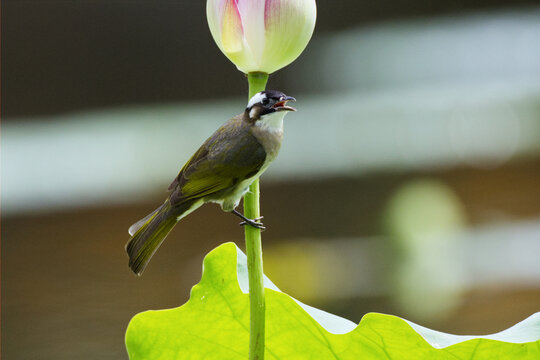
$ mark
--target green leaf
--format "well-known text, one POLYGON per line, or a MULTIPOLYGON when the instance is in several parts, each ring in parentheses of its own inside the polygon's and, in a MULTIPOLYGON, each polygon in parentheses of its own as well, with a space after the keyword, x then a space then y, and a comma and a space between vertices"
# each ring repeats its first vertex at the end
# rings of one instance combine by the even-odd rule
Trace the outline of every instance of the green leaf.
MULTIPOLYGON (((306 305, 281 292, 269 279, 265 278, 267 313, 265 359, 490 359, 540 359, 540 313, 535 314, 511 328, 496 334, 485 336, 457 336, 434 331, 394 316, 374 313, 365 314, 358 326, 350 321, 306 305)), ((190 300, 179 308, 139 313, 131 321, 126 332, 126 344, 130 359, 246 359, 248 355, 249 309, 247 290, 247 271, 245 255, 232 243, 225 243, 209 253, 204 260, 202 280, 192 288, 190 300)))

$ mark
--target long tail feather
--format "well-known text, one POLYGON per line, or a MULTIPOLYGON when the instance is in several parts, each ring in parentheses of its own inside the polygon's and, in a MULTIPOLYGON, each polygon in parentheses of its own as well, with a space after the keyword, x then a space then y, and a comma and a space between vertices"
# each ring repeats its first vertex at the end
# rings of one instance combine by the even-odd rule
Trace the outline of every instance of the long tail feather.
POLYGON ((149 261, 153 255, 177 222, 180 215, 189 209, 191 204, 186 204, 180 209, 176 208, 172 210, 169 202, 167 200, 162 206, 157 209, 148 216, 136 223, 130 227, 130 233, 134 232, 133 235, 126 245, 126 250, 129 256, 129 266, 136 275, 141 275, 149 261))

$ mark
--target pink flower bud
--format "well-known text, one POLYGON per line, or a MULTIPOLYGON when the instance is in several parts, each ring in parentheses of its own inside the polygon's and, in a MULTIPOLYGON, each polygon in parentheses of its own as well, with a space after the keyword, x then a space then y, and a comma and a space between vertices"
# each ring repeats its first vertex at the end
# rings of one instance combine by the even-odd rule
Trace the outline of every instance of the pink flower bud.
POLYGON ((207 17, 210 30, 215 41, 222 52, 244 73, 257 72, 271 73, 289 64, 297 58, 307 45, 313 33, 316 17, 316 7, 315 0, 207 0, 207 17))

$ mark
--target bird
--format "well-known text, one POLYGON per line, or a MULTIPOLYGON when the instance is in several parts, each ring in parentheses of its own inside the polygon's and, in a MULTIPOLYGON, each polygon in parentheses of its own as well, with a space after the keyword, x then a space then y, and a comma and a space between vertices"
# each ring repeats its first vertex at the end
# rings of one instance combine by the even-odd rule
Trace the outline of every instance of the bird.
POLYGON ((169 194, 164 203, 148 215, 135 223, 128 230, 131 237, 126 245, 126 250, 129 257, 129 267, 138 277, 142 274, 151 258, 175 225, 182 219, 206 203, 218 203, 223 211, 232 213, 243 219, 241 225, 253 226, 264 230, 264 225, 259 221, 263 218, 249 219, 235 209, 252 184, 264 172, 277 156, 283 139, 283 119, 288 112, 297 110, 286 103, 297 99, 276 90, 266 90, 255 94, 250 99, 243 113, 233 117, 216 130, 200 147, 183 166, 168 188, 169 194))

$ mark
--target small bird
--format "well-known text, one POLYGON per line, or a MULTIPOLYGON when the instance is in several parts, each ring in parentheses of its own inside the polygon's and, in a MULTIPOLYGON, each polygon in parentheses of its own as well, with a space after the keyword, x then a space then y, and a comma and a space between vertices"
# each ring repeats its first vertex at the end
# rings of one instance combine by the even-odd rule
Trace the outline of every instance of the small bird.
POLYGON ((177 222, 204 204, 210 202, 219 204, 224 212, 231 212, 244 220, 241 224, 264 229, 264 225, 258 221, 262 218, 248 219, 235 209, 253 181, 259 178, 278 154, 283 136, 283 118, 290 111, 297 111, 286 103, 296 99, 274 89, 257 93, 250 99, 244 112, 232 118, 214 132, 186 163, 168 188, 170 194, 163 204, 151 213, 131 226, 128 231, 131 237, 126 246, 126 250, 129 256, 129 266, 135 274, 141 275, 150 259, 177 222))

